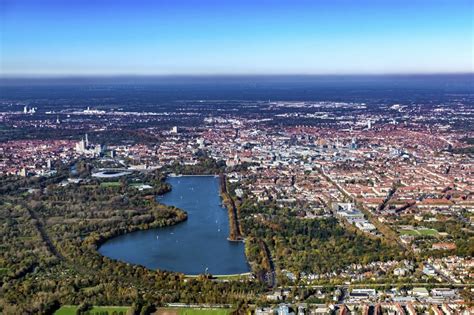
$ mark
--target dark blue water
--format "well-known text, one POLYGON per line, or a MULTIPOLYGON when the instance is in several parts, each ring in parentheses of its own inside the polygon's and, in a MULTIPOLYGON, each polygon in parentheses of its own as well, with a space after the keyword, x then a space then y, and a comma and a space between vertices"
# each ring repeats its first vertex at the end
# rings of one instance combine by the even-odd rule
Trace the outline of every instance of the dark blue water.
POLYGON ((204 273, 207 267, 209 272, 215 275, 231 274, 248 272, 249 268, 244 253, 244 244, 240 242, 231 242, 227 240, 229 229, 227 210, 220 205, 219 186, 218 178, 211 176, 185 176, 169 178, 168 182, 172 185, 172 191, 159 198, 159 202, 181 208, 188 213, 188 220, 174 226, 144 231, 139 231, 116 237, 106 242, 100 247, 99 252, 108 257, 126 262, 143 265, 151 269, 157 269, 181 272, 186 274, 193 275, 204 273))

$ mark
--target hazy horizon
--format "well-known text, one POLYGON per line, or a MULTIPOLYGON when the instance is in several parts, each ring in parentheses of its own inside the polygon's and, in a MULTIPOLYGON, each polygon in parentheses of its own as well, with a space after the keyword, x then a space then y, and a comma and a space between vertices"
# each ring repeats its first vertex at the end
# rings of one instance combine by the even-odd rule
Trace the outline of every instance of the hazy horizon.
POLYGON ((81 0, 62 1, 54 0, 4 0, 0 6, 0 77, 43 76, 142 76, 279 75, 352 75, 472 73, 474 61, 473 50, 474 45, 472 24, 473 6, 471 1, 424 0, 416 1, 401 0, 391 1, 363 0, 355 2, 347 0, 323 0, 319 1, 245 0, 236 2, 209 0, 147 1, 105 0, 99 1, 81 0))
POLYGON ((211 78, 215 77, 234 78, 241 78, 246 77, 250 78, 281 77, 309 77, 322 78, 326 77, 331 78, 354 77, 404 77, 457 76, 474 76, 474 69, 473 71, 457 72, 411 72, 389 73, 218 73, 214 74, 210 73, 192 73, 170 74, 145 74, 135 73, 113 74, 101 73, 93 74, 76 74, 72 73, 68 74, 0 74, 0 80, 19 79, 58 79, 62 78, 66 79, 85 78, 166 78, 211 78))
POLYGON ((274 99, 330 99, 338 95, 351 99, 356 95, 364 96, 372 92, 379 97, 392 95, 397 97, 404 94, 411 95, 415 91, 430 93, 474 93, 474 73, 469 74, 405 75, 276 75, 255 75, 245 76, 239 75, 215 76, 96 76, 51 77, 21 78, 0 78, 0 92, 3 96, 28 97, 34 96, 41 97, 54 92, 55 96, 66 97, 72 91, 80 94, 87 93, 91 95, 115 95, 120 90, 120 95, 128 97, 132 96, 140 98, 142 94, 148 96, 152 95, 157 99, 258 99, 263 100, 274 99))

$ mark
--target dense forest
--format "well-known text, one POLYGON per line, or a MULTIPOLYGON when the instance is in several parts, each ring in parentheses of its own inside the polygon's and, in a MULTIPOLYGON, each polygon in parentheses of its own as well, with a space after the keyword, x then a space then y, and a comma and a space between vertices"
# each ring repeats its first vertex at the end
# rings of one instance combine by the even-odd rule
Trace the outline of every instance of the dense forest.
POLYGON ((186 175, 216 175, 224 171, 226 165, 224 161, 216 161, 215 159, 211 158, 204 154, 198 155, 198 162, 193 165, 187 165, 180 163, 177 161, 171 165, 165 167, 164 170, 168 172, 177 174, 186 175))
MULTIPOLYGON (((249 202, 244 202, 241 206, 241 212, 246 218, 254 214, 258 214, 254 220, 242 220, 245 236, 264 240, 271 251, 274 260, 280 269, 286 269, 298 273, 302 272, 319 274, 337 271, 350 264, 357 263, 365 264, 374 261, 385 261, 395 259, 402 259, 405 255, 397 246, 388 244, 377 238, 370 238, 365 235, 344 228, 335 218, 305 220, 294 216, 287 216, 275 215, 272 207, 257 207, 249 202)), ((256 256, 259 249, 258 244, 248 243, 247 255, 256 256)))

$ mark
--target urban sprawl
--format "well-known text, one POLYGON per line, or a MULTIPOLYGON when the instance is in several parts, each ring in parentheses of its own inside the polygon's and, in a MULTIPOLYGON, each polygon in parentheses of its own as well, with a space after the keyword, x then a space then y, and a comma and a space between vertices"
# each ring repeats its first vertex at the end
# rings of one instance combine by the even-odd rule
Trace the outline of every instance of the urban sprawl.
MULTIPOLYGON (((272 206, 275 210, 248 215, 240 213, 239 221, 248 221, 257 226, 279 226, 275 216, 289 216, 297 220, 321 220, 336 219, 339 226, 369 239, 389 242, 410 255, 402 260, 359 261, 335 270, 324 272, 313 270, 291 263, 291 257, 283 263, 279 258, 293 253, 278 251, 278 244, 270 246, 274 267, 266 272, 277 275, 262 297, 268 304, 253 306, 255 314, 456 314, 472 314, 472 299, 474 280, 473 238, 474 228, 474 156, 472 149, 474 107, 467 105, 469 100, 457 99, 447 105, 385 104, 373 112, 366 103, 326 102, 287 102, 281 101, 243 102, 243 108, 260 108, 251 114, 234 113, 222 104, 211 110, 199 111, 202 102, 178 103, 176 111, 139 111, 87 105, 64 109, 43 109, 41 103, 3 102, 0 122, 11 130, 74 130, 75 134, 45 139, 28 137, 0 142, 0 175, 21 177, 51 177, 61 168, 82 159, 92 160, 109 166, 92 170, 92 177, 107 177, 105 170, 115 169, 127 174, 166 169, 178 164, 185 168, 198 165, 204 157, 222 163, 232 196, 243 203, 272 206), (131 125, 140 127, 132 131, 140 135, 133 141, 104 141, 102 135, 124 132, 131 125), (296 288, 311 288, 309 296, 302 297, 294 293, 296 288)), ((65 186, 88 180, 70 177, 57 184, 65 186)), ((269 279, 252 272, 247 280, 254 281, 269 279)), ((138 189, 151 189, 150 185, 143 183, 138 189)))

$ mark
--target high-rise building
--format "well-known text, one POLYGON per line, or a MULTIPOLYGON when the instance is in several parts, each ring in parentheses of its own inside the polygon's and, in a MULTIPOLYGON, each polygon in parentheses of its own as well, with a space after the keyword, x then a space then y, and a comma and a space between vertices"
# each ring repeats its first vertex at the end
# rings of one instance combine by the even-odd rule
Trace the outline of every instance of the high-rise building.
POLYGON ((352 138, 351 143, 351 149, 355 150, 356 148, 357 150, 357 145, 356 140, 355 138, 352 138))
POLYGON ((36 112, 37 108, 35 107, 33 107, 29 108, 28 105, 25 105, 23 111, 24 114, 34 114, 36 112))
POLYGON ((75 148, 77 153, 88 155, 97 156, 101 154, 103 150, 102 146, 99 144, 94 145, 90 144, 88 139, 88 135, 86 133, 85 138, 83 138, 77 143, 76 144, 75 148))

